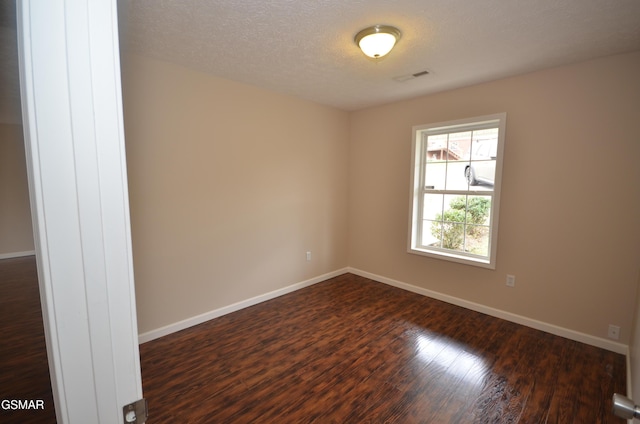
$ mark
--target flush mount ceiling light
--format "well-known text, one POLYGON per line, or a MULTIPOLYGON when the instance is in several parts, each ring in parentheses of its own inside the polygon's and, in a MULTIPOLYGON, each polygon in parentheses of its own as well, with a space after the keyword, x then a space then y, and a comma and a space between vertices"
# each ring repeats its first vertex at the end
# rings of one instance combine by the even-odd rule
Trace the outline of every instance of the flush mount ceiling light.
POLYGON ((357 33, 355 37, 355 41, 365 55, 375 59, 379 59, 389 53, 396 43, 401 37, 401 32, 395 27, 383 25, 376 25, 364 29, 357 33))

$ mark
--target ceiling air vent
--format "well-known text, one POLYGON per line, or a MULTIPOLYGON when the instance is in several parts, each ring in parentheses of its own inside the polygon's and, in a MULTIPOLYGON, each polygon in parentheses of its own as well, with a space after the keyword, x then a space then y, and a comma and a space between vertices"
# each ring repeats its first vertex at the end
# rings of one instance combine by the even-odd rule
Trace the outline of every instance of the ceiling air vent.
POLYGON ((412 74, 405 75, 394 77, 393 79, 398 82, 404 82, 415 79, 415 78, 430 74, 428 73, 430 72, 425 70, 423 71, 412 74))

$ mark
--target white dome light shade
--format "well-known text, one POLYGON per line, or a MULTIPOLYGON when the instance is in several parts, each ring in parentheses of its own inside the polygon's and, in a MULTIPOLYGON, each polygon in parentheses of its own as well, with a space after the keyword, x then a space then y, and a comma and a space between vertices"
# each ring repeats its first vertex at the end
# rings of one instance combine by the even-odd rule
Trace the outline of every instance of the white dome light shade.
POLYGON ((359 46, 364 53, 366 55, 373 58, 378 58, 384 56, 389 53, 395 44, 396 40, 395 36, 385 33, 377 33, 366 36, 360 40, 359 46))
POLYGON ((364 54, 372 58, 377 59, 382 57, 389 53, 399 39, 401 35, 400 31, 396 28, 389 26, 378 25, 364 29, 356 35, 355 40, 356 44, 360 47, 364 54))

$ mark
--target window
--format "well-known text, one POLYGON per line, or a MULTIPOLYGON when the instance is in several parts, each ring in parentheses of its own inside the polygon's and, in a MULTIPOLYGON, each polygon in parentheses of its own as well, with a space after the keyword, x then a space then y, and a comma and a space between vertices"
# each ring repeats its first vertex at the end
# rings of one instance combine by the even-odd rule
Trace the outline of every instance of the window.
POLYGON ((506 113, 475 118, 413 127, 411 212, 409 234, 409 252, 494 269, 495 264, 502 163, 506 113))

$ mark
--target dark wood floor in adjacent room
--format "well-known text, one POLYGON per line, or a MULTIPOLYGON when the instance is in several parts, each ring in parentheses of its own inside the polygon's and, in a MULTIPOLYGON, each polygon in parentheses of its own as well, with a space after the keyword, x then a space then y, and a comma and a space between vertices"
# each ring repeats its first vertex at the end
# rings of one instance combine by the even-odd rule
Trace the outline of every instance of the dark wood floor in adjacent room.
POLYGON ((346 274, 330 280, 141 345, 143 385, 150 411, 149 423, 597 423, 623 423, 611 414, 611 398, 614 392, 626 393, 624 356, 454 306, 353 275, 346 274))
POLYGON ((44 410, 7 410, 0 407, 0 424, 48 424, 56 422, 47 358, 35 260, 34 256, 0 260, 0 400, 44 400, 44 410))

